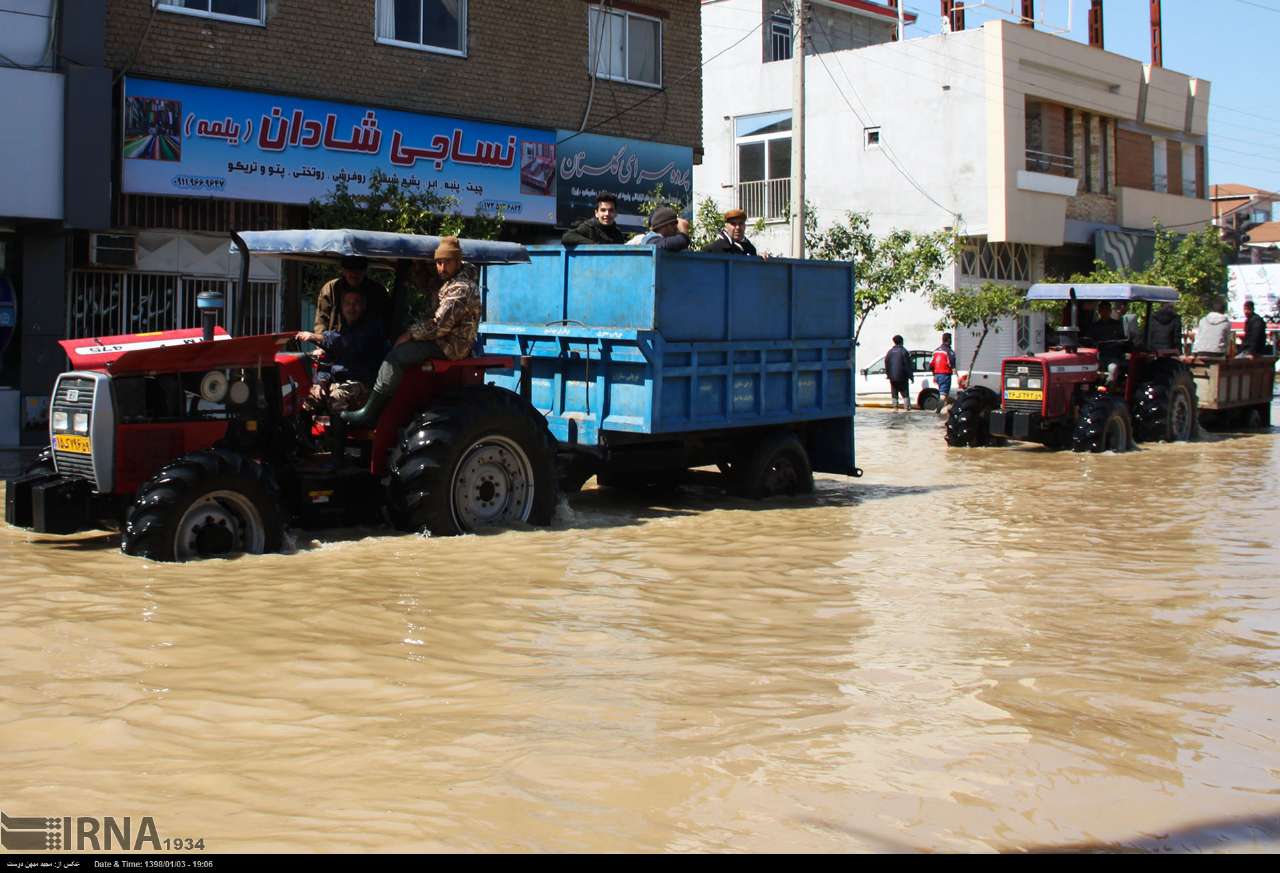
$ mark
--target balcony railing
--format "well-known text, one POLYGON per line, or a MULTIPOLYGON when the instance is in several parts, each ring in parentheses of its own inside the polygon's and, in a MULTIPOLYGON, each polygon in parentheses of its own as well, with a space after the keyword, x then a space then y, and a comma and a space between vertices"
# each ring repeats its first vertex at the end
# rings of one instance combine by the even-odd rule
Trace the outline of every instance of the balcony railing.
POLYGON ((789 209, 791 194, 790 178, 783 178, 739 183, 737 189, 737 207, 747 212, 749 219, 763 218, 767 221, 777 221, 786 219, 789 209))
POLYGON ((1075 165, 1073 156, 1050 153, 1031 149, 1026 149, 1026 169, 1030 171, 1070 177, 1075 176, 1075 165))

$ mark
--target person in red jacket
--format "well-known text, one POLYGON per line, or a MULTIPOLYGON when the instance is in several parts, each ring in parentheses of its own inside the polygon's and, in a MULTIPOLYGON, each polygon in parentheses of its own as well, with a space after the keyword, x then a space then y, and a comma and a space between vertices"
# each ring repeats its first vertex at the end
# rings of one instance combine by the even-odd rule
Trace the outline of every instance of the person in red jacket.
POLYGON ((934 351, 931 359, 930 368, 935 378, 939 393, 939 401, 937 409, 939 413, 947 403, 950 396, 952 375, 955 371, 956 363, 955 353, 951 345, 952 335, 948 332, 942 334, 941 345, 934 351))

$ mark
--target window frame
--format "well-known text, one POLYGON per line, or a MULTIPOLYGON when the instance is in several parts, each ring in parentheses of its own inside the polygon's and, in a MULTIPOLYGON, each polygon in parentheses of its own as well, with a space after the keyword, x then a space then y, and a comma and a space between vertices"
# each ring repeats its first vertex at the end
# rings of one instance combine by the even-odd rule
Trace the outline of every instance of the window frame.
POLYGON ((194 9, 189 7, 173 5, 173 0, 158 0, 155 10, 205 19, 262 27, 266 27, 266 0, 258 0, 258 18, 252 18, 226 14, 212 11, 213 4, 211 0, 209 10, 194 9))
POLYGON ((767 15, 765 31, 765 63, 771 63, 787 61, 792 59, 794 54, 794 22, 791 16, 775 11, 767 15), (774 50, 785 37, 787 51, 784 57, 774 50), (781 32, 785 28, 786 33, 781 32))
MULTIPOLYGON (((780 130, 742 135, 737 135, 737 124, 739 119, 772 114, 774 113, 753 113, 749 115, 734 118, 733 156, 733 189, 740 193, 742 184, 764 183, 767 192, 769 183, 786 180, 789 187, 794 179, 794 167, 790 167, 788 175, 781 177, 770 177, 770 152, 771 144, 778 141, 786 140, 789 153, 794 130, 791 126, 793 118, 788 109, 787 121, 789 126, 786 130, 780 130), (758 180, 751 180, 744 182, 741 176, 741 146, 759 144, 764 146, 763 161, 764 178, 758 180)), ((776 216, 761 214, 766 224, 785 223, 786 219, 780 214, 776 216)))
MULTIPOLYGON (((624 9, 606 8, 601 4, 595 3, 587 6, 587 40, 588 48, 587 67, 589 74, 594 74, 595 78, 659 90, 663 88, 663 66, 662 61, 665 35, 662 18, 624 9), (657 27, 657 36, 655 64, 657 83, 629 78, 630 64, 630 29, 629 24, 631 17, 654 23, 657 27), (626 37, 623 53, 624 74, 620 76, 605 74, 597 62, 608 55, 599 46, 595 46, 596 52, 592 51, 597 32, 598 22, 593 25, 593 15, 619 15, 623 20, 623 31, 626 37)), ((603 37, 606 28, 601 28, 600 32, 603 37)))
POLYGON ((461 49, 453 49, 416 42, 411 42, 378 35, 378 9, 385 4, 394 0, 376 0, 374 7, 374 37, 377 44, 461 58, 468 57, 469 41, 468 37, 469 15, 469 0, 460 0, 459 29, 458 37, 461 49))

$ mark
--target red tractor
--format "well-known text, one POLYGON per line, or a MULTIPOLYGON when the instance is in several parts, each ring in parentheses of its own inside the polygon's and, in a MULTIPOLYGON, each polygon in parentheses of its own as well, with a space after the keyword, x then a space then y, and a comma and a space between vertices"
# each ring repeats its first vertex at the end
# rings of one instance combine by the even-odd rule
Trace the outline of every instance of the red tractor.
MULTIPOLYGON (((409 371, 373 429, 347 433, 345 442, 325 452, 324 426, 303 411, 302 402, 313 384, 313 358, 289 347, 293 333, 233 338, 214 326, 220 300, 200 300, 211 305, 203 328, 61 342, 74 368, 57 378, 50 407, 50 446, 24 475, 6 483, 6 520, 12 525, 61 534, 96 528, 121 528, 123 552, 165 561, 279 550, 287 522, 312 527, 372 520, 383 514, 400 529, 448 535, 511 522, 549 524, 556 504, 555 442, 542 415, 518 394, 485 383, 486 372, 513 369, 511 358, 489 357, 431 361, 409 371)), ((232 235, 242 259, 240 289, 247 286, 250 253, 320 261, 355 254, 383 263, 432 259, 439 238, 360 231, 280 231, 232 235)), ((517 244, 462 240, 464 258, 475 264, 527 261, 527 252, 517 244)))
POLYGON ((948 446, 979 447, 1010 440, 1036 442, 1054 448, 1070 448, 1078 452, 1127 451, 1135 441, 1176 441, 1193 439, 1197 432, 1197 394, 1190 368, 1180 358, 1178 349, 1150 350, 1152 304, 1177 301, 1178 293, 1173 288, 1118 284, 1037 284, 1028 291, 1028 300, 1066 300, 1065 324, 1058 332, 1058 344, 1042 354, 1004 359, 1002 363, 999 394, 986 387, 972 387, 958 394, 945 426, 948 446), (1138 337, 1126 336, 1122 321, 1095 318, 1081 329, 1081 303, 1109 304, 1114 301, 1146 304, 1145 331, 1138 337))

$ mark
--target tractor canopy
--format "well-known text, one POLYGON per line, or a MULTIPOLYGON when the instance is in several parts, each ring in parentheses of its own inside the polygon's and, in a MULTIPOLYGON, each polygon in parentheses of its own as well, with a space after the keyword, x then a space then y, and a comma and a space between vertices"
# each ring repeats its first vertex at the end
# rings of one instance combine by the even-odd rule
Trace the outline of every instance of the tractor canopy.
MULTIPOLYGON (((232 254, 243 254, 242 247, 253 255, 281 257, 292 260, 333 261, 343 256, 359 256, 389 264, 399 260, 432 260, 441 237, 435 236, 348 229, 311 229, 307 230, 247 231, 234 234, 230 249, 232 254)), ((523 263, 530 261, 525 246, 516 243, 485 240, 459 239, 464 260, 474 264, 523 263)))
POLYGON ((1176 302, 1180 295, 1176 289, 1165 286, 1156 286, 1122 283, 1038 283, 1031 286, 1027 295, 1027 300, 1048 300, 1119 301, 1154 302, 1176 302))

